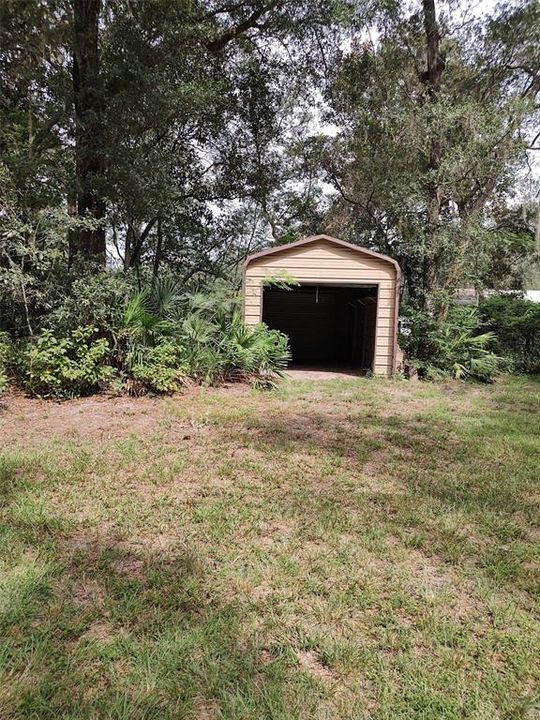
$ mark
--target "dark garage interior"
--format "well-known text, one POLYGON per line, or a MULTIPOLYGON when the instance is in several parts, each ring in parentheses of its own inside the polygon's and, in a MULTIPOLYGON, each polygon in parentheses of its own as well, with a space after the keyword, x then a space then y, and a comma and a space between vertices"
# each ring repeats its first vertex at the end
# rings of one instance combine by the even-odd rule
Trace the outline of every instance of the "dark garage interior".
POLYGON ((303 285, 290 289, 265 288, 263 298, 263 320, 270 328, 279 330, 289 336, 293 363, 302 365, 347 367, 359 370, 370 370, 373 366, 376 320, 377 292, 376 286, 331 286, 303 285))

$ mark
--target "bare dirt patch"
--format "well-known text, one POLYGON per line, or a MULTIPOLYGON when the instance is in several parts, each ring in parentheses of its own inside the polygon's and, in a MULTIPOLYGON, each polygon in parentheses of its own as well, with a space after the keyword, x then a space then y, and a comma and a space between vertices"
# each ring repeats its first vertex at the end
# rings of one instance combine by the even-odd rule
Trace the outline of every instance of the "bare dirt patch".
POLYGON ((376 450, 371 455, 367 461, 361 467, 361 473, 365 481, 366 491, 379 492, 402 492, 404 488, 399 488, 397 483, 385 469, 388 462, 388 450, 376 450))
POLYGON ((264 522, 261 526, 257 541, 262 545, 272 545, 278 543, 283 543, 289 541, 294 532, 294 528, 292 524, 284 520, 275 519, 270 521, 264 522))
POLYGON ((111 567, 116 573, 132 577, 141 575, 144 566, 144 562, 132 555, 127 556, 111 562, 111 567))
POLYGON ((212 700, 209 700, 198 698, 195 703, 195 720, 213 720, 217 717, 218 706, 216 702, 212 700))
POLYGON ((169 533, 160 531, 140 533, 132 539, 126 540, 117 536, 109 523, 104 523, 94 528, 78 530, 67 539, 66 546, 70 552, 82 552, 92 558, 97 558, 105 551, 112 551, 121 556, 111 562, 111 569, 118 574, 132 576, 139 576, 143 572, 144 564, 144 558, 150 559, 154 556, 159 556, 165 553, 169 558, 172 549, 181 549, 183 553, 187 549, 180 542, 180 536, 174 532, 169 533))
POLYGON ((332 681, 337 679, 336 674, 329 668, 322 663, 316 652, 309 650, 296 650, 296 655, 299 665, 305 670, 318 679, 326 681, 332 681))
POLYGON ((89 628, 83 633, 79 639, 79 642, 89 641, 102 643, 107 642, 111 642, 114 638, 115 630, 112 624, 105 619, 100 619, 91 624, 89 628))
POLYGON ((410 576, 409 586, 413 593, 429 600, 440 600, 444 599, 446 611, 458 621, 478 615, 484 609, 483 602, 474 592, 471 585, 449 565, 445 563, 438 558, 429 556, 423 552, 415 550, 408 550, 404 565, 410 576))
POLYGON ((0 411, 0 445, 10 443, 16 445, 51 438, 56 436, 61 438, 104 441, 128 436, 134 433, 153 432, 159 430, 164 411, 161 398, 144 397, 140 398, 123 397, 112 397, 101 395, 66 401, 32 399, 18 393, 11 393, 6 398, 0 411))
POLYGON ((350 369, 335 367, 322 367, 318 368, 298 366, 289 368, 286 373, 287 377, 292 380, 304 381, 309 380, 321 380, 352 379, 363 376, 361 372, 350 369))
POLYGON ((75 584, 73 591, 73 597, 81 606, 88 607, 101 604, 106 596, 106 592, 104 586, 100 583, 94 580, 86 579, 75 584))
POLYGON ((114 535, 114 527, 112 523, 102 521, 99 525, 90 527, 80 527, 70 534, 65 541, 65 546, 68 551, 73 553, 79 551, 89 554, 98 554, 106 548, 114 546, 117 541, 114 535))

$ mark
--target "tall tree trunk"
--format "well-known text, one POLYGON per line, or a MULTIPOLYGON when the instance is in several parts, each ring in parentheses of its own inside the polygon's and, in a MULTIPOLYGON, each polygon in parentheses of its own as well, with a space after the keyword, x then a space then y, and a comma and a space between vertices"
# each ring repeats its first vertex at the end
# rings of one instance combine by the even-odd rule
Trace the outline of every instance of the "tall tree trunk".
POLYGON ((158 220, 157 216, 148 221, 145 227, 141 231, 140 223, 130 222, 129 250, 129 254, 126 249, 126 268, 132 268, 138 266, 141 260, 141 255, 144 249, 144 244, 154 226, 158 220))
POLYGON ((130 222, 127 227, 125 237, 124 260, 124 270, 128 270, 131 266, 131 261, 132 247, 134 243, 134 232, 132 223, 130 222))
POLYGON ((157 221, 157 231, 156 246, 154 258, 153 269, 153 276, 157 279, 159 272, 159 268, 161 260, 163 242, 162 227, 162 221, 160 216, 157 221))
MULTIPOLYGON (((105 216, 105 203, 102 195, 105 165, 103 151, 103 101, 100 78, 98 39, 98 28, 101 0, 72 0, 73 18, 73 54, 72 73, 76 129, 75 134, 76 171, 77 193, 77 214, 101 222, 105 216)), ((106 252, 105 230, 102 224, 97 228, 79 229, 72 241, 69 254, 73 257, 77 255, 86 260, 93 259, 105 264, 106 252)))
MULTIPOLYGON (((422 272, 423 288, 423 306, 430 312, 434 312, 434 295, 437 285, 437 233, 439 228, 441 205, 443 197, 443 190, 439 183, 438 178, 442 152, 442 146, 436 127, 430 127, 429 131, 431 136, 430 143, 428 165, 429 180, 427 188, 427 207, 425 233, 425 246, 422 272)), ((422 79, 426 87, 428 104, 436 99, 440 86, 444 63, 440 51, 440 34, 436 15, 435 0, 423 0, 424 22, 426 45, 427 67, 422 79)))

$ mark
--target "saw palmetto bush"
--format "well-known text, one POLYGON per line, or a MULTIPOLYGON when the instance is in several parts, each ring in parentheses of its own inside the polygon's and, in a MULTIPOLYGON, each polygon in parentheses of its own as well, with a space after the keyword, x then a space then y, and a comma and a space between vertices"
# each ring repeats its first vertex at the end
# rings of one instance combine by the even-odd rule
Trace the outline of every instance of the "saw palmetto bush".
POLYGON ((474 334, 477 327, 477 321, 475 316, 470 316, 470 322, 465 321, 462 325, 452 325, 446 322, 435 339, 438 350, 435 360, 442 359, 442 368, 438 368, 435 364, 428 368, 428 376, 435 378, 440 377, 441 369, 443 374, 449 372, 456 379, 464 379, 471 378, 490 383, 496 375, 505 367, 505 359, 493 353, 490 349, 496 340, 493 332, 474 334))
POLYGON ((287 337, 282 333, 268 329, 263 323, 254 328, 246 327, 239 312, 235 312, 222 328, 222 337, 219 347, 220 353, 224 362, 224 371, 226 376, 250 379, 259 387, 271 386, 275 377, 281 377, 290 359, 287 337))
POLYGON ((161 338, 174 335, 182 316, 182 309, 185 305, 181 288, 178 282, 168 277, 153 282, 137 292, 133 293, 124 305, 123 315, 117 333, 119 339, 145 346, 155 345, 161 338))
POLYGON ((401 336, 400 343, 406 354, 408 364, 417 370, 419 376, 428 379, 443 379, 448 376, 457 379, 472 379, 484 382, 492 382, 495 376, 511 367, 508 359, 495 353, 493 349, 496 342, 495 333, 483 331, 476 308, 451 306, 444 318, 440 319, 406 305, 401 311, 409 322, 410 334, 401 336))
POLYGON ((153 390, 164 392, 175 391, 188 382, 215 384, 229 380, 248 381, 259 387, 272 386, 283 373, 290 357, 287 337, 262 325, 250 329, 244 325, 239 309, 239 297, 223 285, 217 285, 208 293, 183 293, 174 280, 165 280, 135 294, 126 304, 123 323, 119 336, 120 361, 126 372, 153 390))

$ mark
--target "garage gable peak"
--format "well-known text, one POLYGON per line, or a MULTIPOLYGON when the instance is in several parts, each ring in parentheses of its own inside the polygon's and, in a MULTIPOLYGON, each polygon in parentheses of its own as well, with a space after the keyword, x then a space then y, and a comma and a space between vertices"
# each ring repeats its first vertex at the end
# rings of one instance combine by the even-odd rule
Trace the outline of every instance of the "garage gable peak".
POLYGON ((250 263, 259 258, 284 252, 299 248, 321 241, 325 241, 333 245, 346 248, 350 250, 366 257, 375 258, 393 265, 399 275, 399 267, 397 262, 392 258, 388 256, 325 234, 317 234, 288 244, 271 247, 254 253, 248 256, 245 262, 246 269, 250 263))

